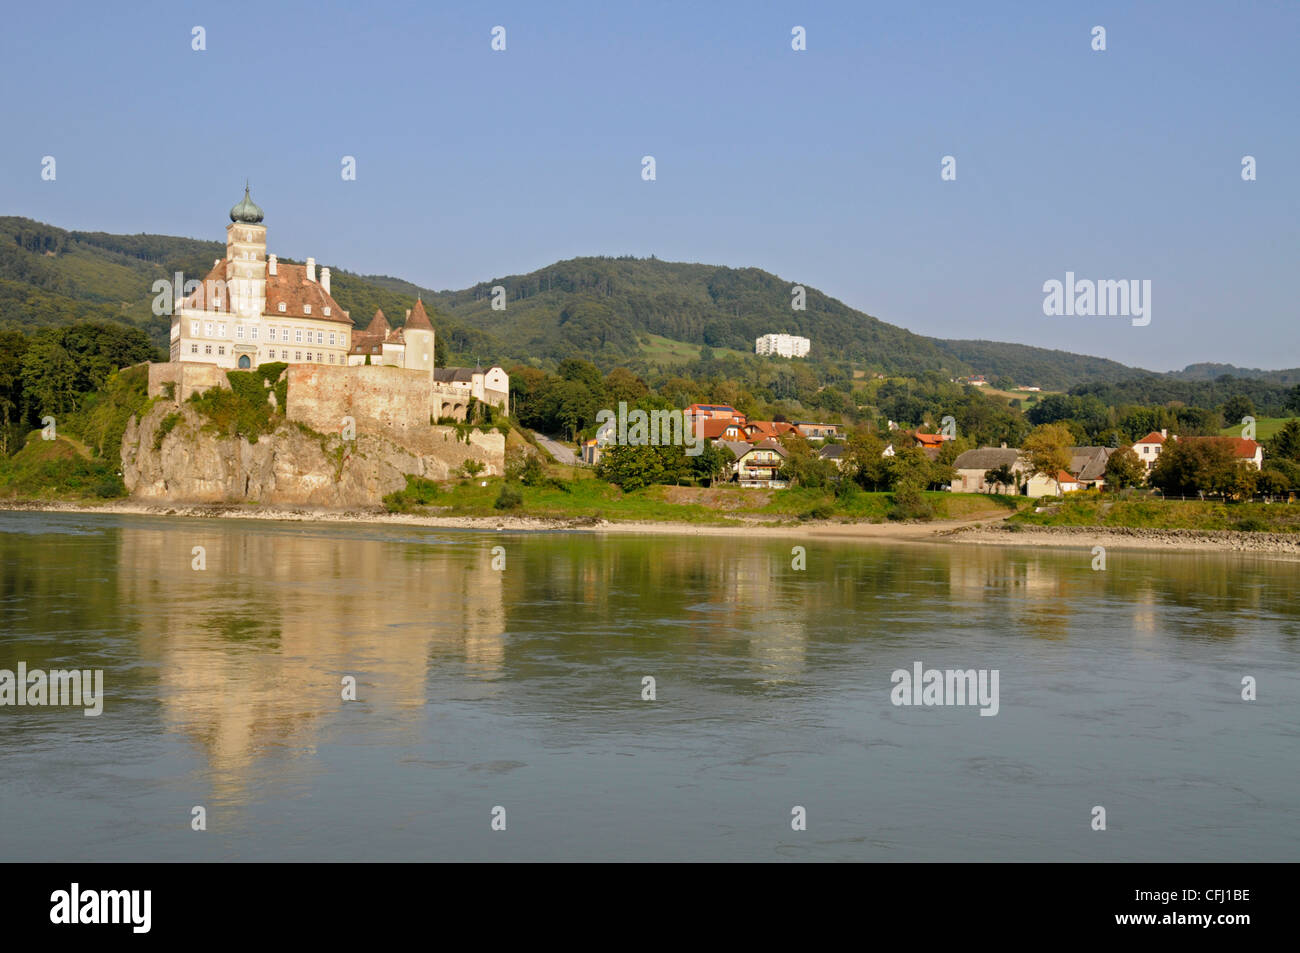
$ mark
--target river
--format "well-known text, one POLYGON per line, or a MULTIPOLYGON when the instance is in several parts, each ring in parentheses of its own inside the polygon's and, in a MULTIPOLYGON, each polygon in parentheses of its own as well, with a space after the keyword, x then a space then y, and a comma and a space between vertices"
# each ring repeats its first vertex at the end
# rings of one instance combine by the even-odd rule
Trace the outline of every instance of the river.
POLYGON ((1300 605, 1297 563, 1242 554, 1112 552, 1099 572, 1089 551, 786 539, 464 532, 407 527, 0 512, 0 670, 102 670, 102 714, 70 705, 0 706, 0 858, 7 860, 926 860, 1203 861, 1300 859, 1300 605), (895 676, 921 668, 997 673, 996 715, 989 704, 895 705, 895 676), (1243 679, 1254 679, 1256 698, 1243 700, 1243 679))

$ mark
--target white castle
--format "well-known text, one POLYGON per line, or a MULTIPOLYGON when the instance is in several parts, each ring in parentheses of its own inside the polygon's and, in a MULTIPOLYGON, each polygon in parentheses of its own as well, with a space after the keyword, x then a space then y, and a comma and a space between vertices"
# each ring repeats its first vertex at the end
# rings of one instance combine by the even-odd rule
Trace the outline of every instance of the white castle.
POLYGON ((809 352, 810 346, 810 338, 795 336, 784 333, 770 333, 757 338, 755 344, 755 354, 760 355, 776 355, 789 358, 806 356, 809 352))
POLYGON ((431 393, 446 398, 438 402, 451 416, 463 416, 470 397, 508 411, 509 377, 501 367, 435 368, 435 331, 418 297, 402 328, 390 328, 379 310, 365 331, 355 331, 349 314, 332 298, 330 269, 321 267, 318 277, 315 259, 308 258, 305 265, 282 263, 267 252, 263 210, 252 201, 247 185, 243 200, 230 210, 225 257, 217 260, 204 280, 185 284, 185 296, 174 303, 170 333, 170 361, 174 364, 206 364, 232 370, 246 370, 268 363, 332 365, 384 365, 426 373, 431 393))

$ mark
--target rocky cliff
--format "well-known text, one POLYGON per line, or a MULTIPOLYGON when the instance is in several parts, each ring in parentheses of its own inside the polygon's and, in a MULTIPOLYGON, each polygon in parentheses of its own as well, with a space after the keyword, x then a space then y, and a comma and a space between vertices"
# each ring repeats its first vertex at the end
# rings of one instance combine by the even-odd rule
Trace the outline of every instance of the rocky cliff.
POLYGON ((124 435, 121 452, 123 480, 134 499, 183 503, 249 502, 337 507, 380 505, 384 495, 405 488, 407 474, 438 480, 449 479, 466 459, 482 463, 485 475, 502 473, 505 437, 499 433, 469 432, 467 443, 453 427, 432 427, 400 445, 389 436, 358 431, 354 440, 345 441, 337 434, 324 435, 279 416, 276 428, 253 443, 243 437, 217 433, 191 404, 156 398, 140 418, 131 418, 124 435))

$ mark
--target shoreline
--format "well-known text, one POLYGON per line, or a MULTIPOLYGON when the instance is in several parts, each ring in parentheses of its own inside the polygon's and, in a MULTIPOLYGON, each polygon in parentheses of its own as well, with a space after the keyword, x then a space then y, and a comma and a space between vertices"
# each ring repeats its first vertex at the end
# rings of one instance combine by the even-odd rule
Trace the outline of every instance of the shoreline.
POLYGON ((927 523, 887 523, 816 521, 789 524, 715 525, 667 521, 619 521, 518 516, 447 516, 389 513, 379 509, 337 509, 286 505, 262 506, 114 501, 100 504, 53 501, 0 501, 0 511, 124 515, 194 518, 431 527, 483 532, 573 532, 723 537, 756 536, 871 542, 955 543, 960 545, 1071 548, 1101 546, 1112 549, 1194 552, 1231 552, 1300 558, 1300 535, 1216 530, 1165 529, 1071 526, 1049 527, 1004 524, 1005 517, 934 521, 927 523))

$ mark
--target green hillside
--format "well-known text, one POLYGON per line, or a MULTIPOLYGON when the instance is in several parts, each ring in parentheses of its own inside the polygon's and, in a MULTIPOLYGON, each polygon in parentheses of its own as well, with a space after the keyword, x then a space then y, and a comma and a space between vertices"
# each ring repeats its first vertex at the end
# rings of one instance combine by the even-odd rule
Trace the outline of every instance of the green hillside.
POLYGON ((604 361, 623 360, 639 354, 641 337, 647 333, 698 347, 729 348, 751 355, 755 337, 781 331, 812 338, 812 360, 851 361, 884 373, 964 372, 968 369, 942 352, 933 341, 859 312, 812 288, 806 288, 806 311, 791 309, 791 282, 760 270, 632 258, 589 257, 562 261, 531 273, 494 279, 461 291, 438 293, 438 307, 472 326, 508 342, 520 357, 533 356, 555 360, 577 355, 604 361), (493 286, 505 288, 506 309, 492 310, 493 286))
MULTIPOLYGON (((588 257, 561 261, 530 273, 493 279, 459 291, 432 291, 395 276, 361 276, 331 263, 334 296, 359 328, 381 307, 392 324, 400 324, 416 295, 421 294, 438 330, 439 362, 458 364, 482 360, 552 367, 570 356, 648 370, 698 362, 705 350, 720 360, 753 362, 753 339, 768 332, 800 333, 813 341, 807 364, 853 366, 861 373, 916 377, 927 373, 945 378, 979 373, 1001 384, 1034 384, 1046 390, 1072 390, 1083 385, 1117 385, 1156 376, 1106 359, 1022 345, 975 340, 940 340, 917 335, 854 309, 812 288, 806 288, 806 311, 791 310, 790 281, 764 271, 629 257, 588 257), (505 288, 506 309, 492 308, 495 286, 505 288)), ((24 218, 0 216, 0 330, 30 330, 85 320, 109 321, 138 327, 159 347, 166 347, 169 319, 151 314, 154 282, 180 272, 187 278, 202 277, 225 251, 222 243, 157 235, 69 231, 24 218)), ((1278 386, 1300 376, 1298 371, 1249 371, 1205 363, 1161 378, 1213 386, 1225 372, 1278 386)))
POLYGON ((1083 382, 1114 382, 1128 380, 1139 374, 1151 373, 1107 359, 1024 345, 977 340, 936 340, 939 349, 956 360, 976 368, 989 378, 1004 377, 1014 380, 1017 384, 1039 386, 1045 391, 1064 390, 1083 382))

